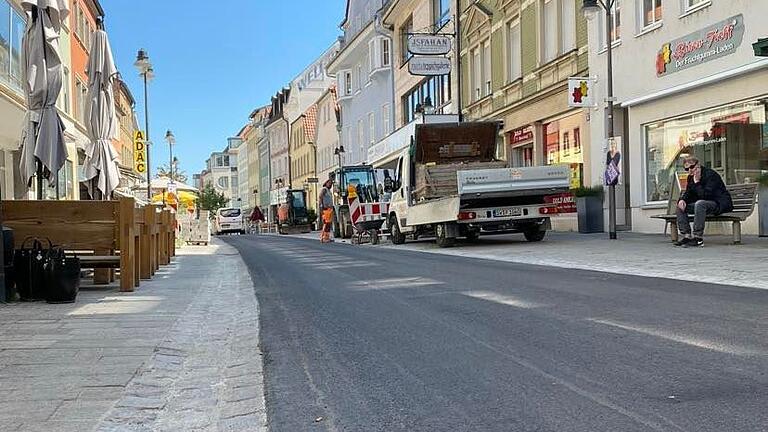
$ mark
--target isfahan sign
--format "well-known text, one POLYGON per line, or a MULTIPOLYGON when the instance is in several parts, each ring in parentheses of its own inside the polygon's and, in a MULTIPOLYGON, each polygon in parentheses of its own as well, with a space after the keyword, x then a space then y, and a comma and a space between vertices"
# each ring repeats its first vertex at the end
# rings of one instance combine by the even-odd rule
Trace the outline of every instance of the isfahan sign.
POLYGON ((413 34, 408 39, 408 51, 415 55, 445 55, 451 51, 451 40, 449 36, 424 34, 413 34))

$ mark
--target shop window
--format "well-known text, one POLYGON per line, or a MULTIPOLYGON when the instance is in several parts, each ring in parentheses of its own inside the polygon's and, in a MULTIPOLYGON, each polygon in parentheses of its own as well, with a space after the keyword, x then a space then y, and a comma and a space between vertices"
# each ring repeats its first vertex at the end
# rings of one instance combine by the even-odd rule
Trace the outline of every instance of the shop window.
POLYGON ((649 27, 661 22, 662 20, 662 0, 642 0, 642 7, 643 27, 649 27))
POLYGON ((547 165, 567 165, 571 171, 571 187, 578 187, 582 185, 584 159, 581 151, 580 132, 582 118, 582 114, 575 114, 543 125, 544 133, 544 140, 545 160, 547 165), (579 140, 578 151, 576 149, 576 141, 579 140))
POLYGON ((766 125, 766 100, 756 100, 749 102, 736 104, 669 119, 644 126, 646 167, 645 177, 646 197, 647 202, 665 201, 669 199, 671 181, 676 176, 683 182, 687 177, 682 167, 684 158, 690 155, 697 157, 703 164, 719 173, 727 184, 754 182, 762 174, 768 173, 768 125, 766 125))

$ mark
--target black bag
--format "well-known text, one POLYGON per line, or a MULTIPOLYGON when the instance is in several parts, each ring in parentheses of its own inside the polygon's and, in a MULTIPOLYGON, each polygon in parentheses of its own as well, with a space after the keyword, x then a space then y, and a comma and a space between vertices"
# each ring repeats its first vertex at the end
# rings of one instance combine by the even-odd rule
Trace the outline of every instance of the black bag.
POLYGON ((63 248, 56 247, 51 249, 44 267, 45 300, 49 303, 70 303, 75 302, 80 286, 80 272, 81 268, 79 258, 66 256, 63 248))
POLYGON ((16 288, 21 301, 31 301, 42 300, 45 295, 44 267, 47 260, 47 256, 48 252, 44 249, 39 239, 32 237, 28 237, 22 242, 21 247, 14 252, 14 268, 16 288), (32 241, 30 247, 26 247, 31 239, 32 241))

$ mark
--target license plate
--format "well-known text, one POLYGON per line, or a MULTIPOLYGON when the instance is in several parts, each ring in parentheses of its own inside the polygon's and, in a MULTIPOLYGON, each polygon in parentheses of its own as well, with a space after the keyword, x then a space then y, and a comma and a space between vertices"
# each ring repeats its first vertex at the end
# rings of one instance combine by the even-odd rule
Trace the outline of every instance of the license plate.
POLYGON ((228 224, 222 224, 222 228, 227 228, 231 225, 228 224))
POLYGON ((493 216, 496 217, 517 217, 522 215, 522 209, 520 208, 507 208, 505 209, 497 209, 493 211, 493 216))

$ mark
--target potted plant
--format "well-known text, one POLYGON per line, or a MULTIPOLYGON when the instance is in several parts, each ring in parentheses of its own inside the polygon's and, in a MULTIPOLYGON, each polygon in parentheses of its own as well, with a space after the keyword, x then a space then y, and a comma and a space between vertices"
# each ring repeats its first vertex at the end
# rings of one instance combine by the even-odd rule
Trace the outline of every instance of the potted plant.
POLYGON ((764 172, 756 179, 759 184, 757 207, 758 205, 759 230, 759 237, 768 237, 768 173, 764 172))
POLYGON ((603 214, 603 201, 604 191, 602 185, 587 187, 579 187, 571 191, 576 198, 576 202, 578 219, 578 228, 580 233, 598 233, 604 231, 603 214))

